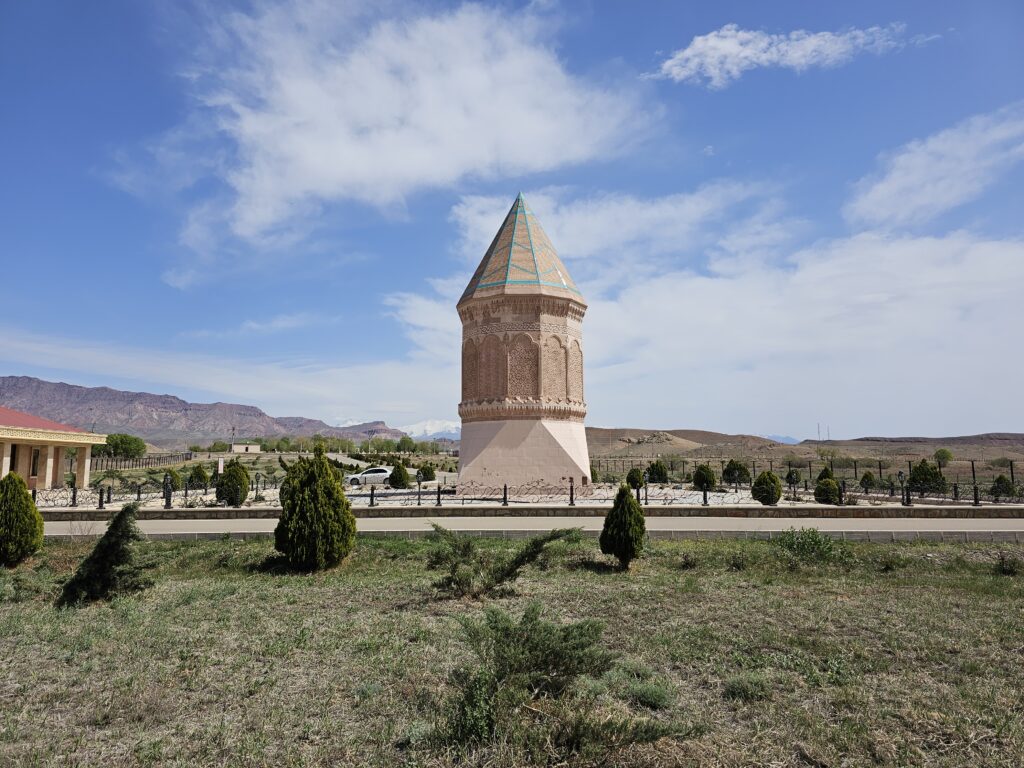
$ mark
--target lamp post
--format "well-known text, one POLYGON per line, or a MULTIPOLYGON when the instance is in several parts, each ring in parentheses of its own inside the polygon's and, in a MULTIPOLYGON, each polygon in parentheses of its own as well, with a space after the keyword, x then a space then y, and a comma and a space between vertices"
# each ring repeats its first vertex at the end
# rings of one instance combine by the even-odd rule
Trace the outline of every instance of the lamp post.
POLYGON ((649 471, 645 469, 643 473, 644 500, 645 506, 648 502, 648 491, 649 471))
POLYGON ((901 488, 901 505, 906 507, 905 473, 901 469, 897 475, 901 488))
POLYGON ((422 469, 418 469, 416 474, 417 488, 417 506, 421 506, 421 487, 423 479, 423 474, 422 469))

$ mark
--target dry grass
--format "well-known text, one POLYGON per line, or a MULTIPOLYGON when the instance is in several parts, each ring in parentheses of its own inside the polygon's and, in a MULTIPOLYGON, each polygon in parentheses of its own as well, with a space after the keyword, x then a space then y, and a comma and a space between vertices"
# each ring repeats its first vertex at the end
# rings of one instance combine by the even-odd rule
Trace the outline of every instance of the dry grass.
MULTIPOLYGON (((612 675, 585 682, 590 696, 608 710, 702 726, 699 736, 625 748, 601 764, 629 766, 1024 765, 1024 577, 997 575, 992 567, 1000 550, 1021 558, 1013 547, 863 545, 845 563, 799 567, 766 542, 659 543, 625 575, 603 567, 593 541, 553 550, 518 580, 514 592, 492 601, 518 613, 532 598, 544 602, 548 618, 606 620, 605 640, 624 660, 612 675)), ((451 668, 467 658, 454 617, 481 611, 481 602, 434 599, 423 542, 361 538, 356 554, 332 572, 310 576, 274 573, 269 542, 146 543, 140 547, 157 585, 140 595, 78 610, 57 611, 51 602, 88 544, 49 544, 40 556, 0 578, 0 764, 127 766, 511 765, 514 758, 499 746, 464 758, 431 750, 426 737, 439 714, 451 668)))

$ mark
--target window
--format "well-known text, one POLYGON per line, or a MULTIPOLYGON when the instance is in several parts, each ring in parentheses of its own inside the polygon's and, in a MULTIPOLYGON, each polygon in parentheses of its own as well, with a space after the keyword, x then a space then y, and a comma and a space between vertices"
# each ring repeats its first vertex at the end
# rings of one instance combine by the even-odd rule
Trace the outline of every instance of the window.
POLYGON ((30 477, 34 477, 38 476, 39 449, 37 448, 32 450, 31 462, 30 477))
POLYGON ((12 443, 10 451, 10 470, 13 471, 17 470, 18 445, 12 443))

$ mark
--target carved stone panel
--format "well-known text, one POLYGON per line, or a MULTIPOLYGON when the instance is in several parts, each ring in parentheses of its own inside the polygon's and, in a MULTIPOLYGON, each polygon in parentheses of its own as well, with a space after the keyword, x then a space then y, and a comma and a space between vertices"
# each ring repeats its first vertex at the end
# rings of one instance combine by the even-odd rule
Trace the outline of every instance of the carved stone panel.
POLYGON ((514 337, 509 346, 508 359, 508 398, 537 398, 538 380, 539 356, 537 344, 527 334, 519 334, 514 337))
POLYGON ((466 402, 474 400, 478 397, 478 349, 475 341, 470 340, 463 343, 462 356, 462 400, 466 402))
POLYGON ((566 351, 558 337, 550 336, 544 341, 542 370, 543 374, 543 398, 559 402, 566 400, 567 390, 567 378, 566 351))
POLYGON ((480 388, 477 394, 477 399, 502 399, 506 397, 507 385, 505 343, 497 336, 491 335, 484 338, 480 348, 479 363, 479 378, 480 388))
POLYGON ((576 340, 572 340, 569 345, 568 362, 568 398, 570 402, 583 403, 583 357, 580 343, 576 340))

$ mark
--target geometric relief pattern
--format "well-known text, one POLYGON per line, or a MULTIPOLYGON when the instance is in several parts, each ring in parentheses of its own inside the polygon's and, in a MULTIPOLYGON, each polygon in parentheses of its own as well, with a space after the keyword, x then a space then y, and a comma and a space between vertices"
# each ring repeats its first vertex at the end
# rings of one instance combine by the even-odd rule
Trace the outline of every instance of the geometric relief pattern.
POLYGON ((537 398, 539 360, 538 348, 531 338, 525 334, 517 334, 509 345, 508 360, 508 397, 537 398))
POLYGON ((505 398, 507 389, 506 357, 505 346, 499 337, 492 335, 486 337, 481 345, 478 366, 480 387, 477 398, 484 400, 505 398))
POLYGON ((471 340, 463 344, 462 359, 462 400, 468 402, 478 398, 478 351, 477 344, 471 340))
POLYGON ((572 402, 583 403, 583 359, 581 347, 578 341, 574 340, 570 343, 568 359, 568 399, 572 402))
POLYGON ((543 398, 554 401, 565 401, 567 393, 567 368, 566 351, 557 337, 550 336, 544 341, 542 366, 543 376, 543 398))

